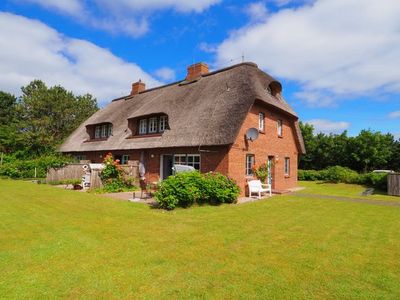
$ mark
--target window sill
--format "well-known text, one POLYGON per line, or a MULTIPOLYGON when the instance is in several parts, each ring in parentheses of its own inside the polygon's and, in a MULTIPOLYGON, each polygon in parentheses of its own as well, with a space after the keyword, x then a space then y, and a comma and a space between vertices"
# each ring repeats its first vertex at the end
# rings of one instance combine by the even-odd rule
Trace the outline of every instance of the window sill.
POLYGON ((290 178, 292 176, 288 175, 285 175, 284 178, 290 178))
POLYGON ((162 133, 157 133, 153 134, 150 134, 136 135, 128 137, 127 139, 145 138, 152 137, 161 137, 162 135, 162 133))
POLYGON ((109 139, 107 138, 99 138, 97 139, 93 139, 87 140, 84 142, 94 142, 105 141, 109 139))
POLYGON ((278 135, 278 138, 283 138, 283 135, 278 135))
POLYGON ((257 131, 261 134, 265 134, 265 130, 259 130, 257 131))

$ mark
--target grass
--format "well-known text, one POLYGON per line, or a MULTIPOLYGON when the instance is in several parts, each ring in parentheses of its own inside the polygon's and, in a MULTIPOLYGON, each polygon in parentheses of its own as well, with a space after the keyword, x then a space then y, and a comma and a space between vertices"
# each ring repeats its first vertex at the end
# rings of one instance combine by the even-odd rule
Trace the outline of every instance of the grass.
POLYGON ((388 194, 384 192, 377 190, 371 195, 367 196, 360 195, 369 187, 354 184, 334 183, 326 183, 321 181, 317 182, 313 181, 300 181, 298 185, 306 188, 306 189, 299 191, 298 194, 306 194, 327 195, 343 197, 347 197, 363 199, 370 200, 376 200, 391 201, 400 202, 400 197, 386 195, 388 194))
POLYGON ((267 200, 237 205, 207 206, 166 212, 138 204, 113 200, 95 195, 59 189, 49 186, 20 181, 0 180, 0 294, 2 298, 139 298, 232 298, 335 299, 349 298, 399 299, 400 295, 400 208, 295 196, 277 196, 267 200))

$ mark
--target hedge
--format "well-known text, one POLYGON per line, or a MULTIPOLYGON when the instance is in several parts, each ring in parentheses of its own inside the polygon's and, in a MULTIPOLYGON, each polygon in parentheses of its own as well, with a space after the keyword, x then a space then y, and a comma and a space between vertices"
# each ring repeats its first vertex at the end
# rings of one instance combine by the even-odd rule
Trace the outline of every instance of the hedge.
POLYGON ((320 171, 314 170, 298 170, 298 179, 304 181, 323 181, 335 183, 340 183, 361 184, 369 186, 385 191, 387 190, 387 173, 368 173, 360 174, 355 171, 345 167, 337 166, 333 166, 320 171))

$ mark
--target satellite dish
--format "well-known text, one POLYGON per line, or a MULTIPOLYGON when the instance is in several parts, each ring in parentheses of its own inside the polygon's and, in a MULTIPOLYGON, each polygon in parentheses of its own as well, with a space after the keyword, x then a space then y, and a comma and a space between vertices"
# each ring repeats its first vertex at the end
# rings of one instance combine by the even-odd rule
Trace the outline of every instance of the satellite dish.
POLYGON ((259 131, 255 128, 249 128, 246 133, 246 139, 252 141, 253 141, 257 139, 259 135, 259 131))

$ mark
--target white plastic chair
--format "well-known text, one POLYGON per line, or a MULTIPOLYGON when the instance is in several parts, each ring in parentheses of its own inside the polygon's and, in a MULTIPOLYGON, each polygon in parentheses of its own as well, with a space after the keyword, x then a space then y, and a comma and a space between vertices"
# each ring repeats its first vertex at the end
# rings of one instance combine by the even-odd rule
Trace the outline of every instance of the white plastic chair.
POLYGON ((252 194, 256 193, 258 194, 258 198, 261 198, 261 194, 269 192, 269 196, 272 196, 271 184, 262 184, 260 180, 250 180, 248 183, 249 193, 249 197, 252 197, 252 194))

